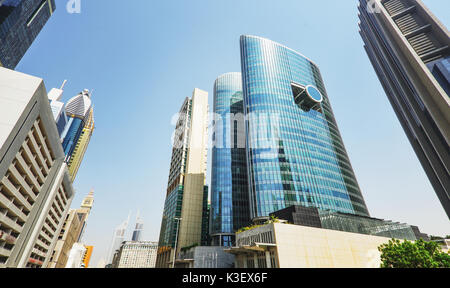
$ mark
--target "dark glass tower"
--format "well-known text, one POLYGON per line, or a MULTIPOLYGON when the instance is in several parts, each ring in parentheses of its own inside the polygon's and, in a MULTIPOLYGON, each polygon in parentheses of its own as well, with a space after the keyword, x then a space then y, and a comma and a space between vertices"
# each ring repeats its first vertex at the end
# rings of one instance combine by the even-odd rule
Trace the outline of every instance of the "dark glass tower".
POLYGON ((267 218, 273 212, 294 205, 299 205, 365 216, 369 215, 349 159, 342 141, 318 67, 311 61, 299 53, 275 42, 255 36, 241 36, 241 56, 244 108, 246 120, 247 162, 248 171, 250 216, 254 220, 267 218))
POLYGON ((450 150, 449 146, 450 138, 450 36, 448 31, 420 0, 378 0, 372 1, 360 0, 359 11, 360 25, 360 33, 365 44, 366 51, 390 102, 417 156, 448 216, 450 217, 450 150))
POLYGON ((0 0, 0 65, 10 69, 14 69, 22 58, 50 17, 55 9, 55 0, 0 0))
POLYGON ((211 219, 210 232, 213 246, 231 246, 234 241, 234 233, 239 229, 249 224, 250 220, 248 201, 248 189, 246 161, 245 138, 244 113, 241 73, 229 73, 219 76, 214 85, 214 132, 213 137, 214 145, 212 151, 211 199, 211 219))

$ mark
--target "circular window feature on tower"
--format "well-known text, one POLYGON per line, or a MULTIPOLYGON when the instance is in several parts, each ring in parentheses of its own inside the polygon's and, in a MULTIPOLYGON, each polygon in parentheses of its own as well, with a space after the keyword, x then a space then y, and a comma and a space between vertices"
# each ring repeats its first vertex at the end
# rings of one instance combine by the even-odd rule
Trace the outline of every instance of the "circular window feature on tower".
POLYGON ((309 97, 313 100, 319 103, 322 102, 323 98, 322 95, 319 90, 315 87, 311 85, 309 85, 306 87, 306 91, 309 97))
POLYGON ((315 86, 311 85, 304 86, 300 84, 292 82, 291 86, 294 98, 294 102, 296 103, 298 107, 305 111, 309 111, 312 109, 317 111, 322 112, 321 106, 322 100, 323 102, 323 97, 321 93, 315 86))

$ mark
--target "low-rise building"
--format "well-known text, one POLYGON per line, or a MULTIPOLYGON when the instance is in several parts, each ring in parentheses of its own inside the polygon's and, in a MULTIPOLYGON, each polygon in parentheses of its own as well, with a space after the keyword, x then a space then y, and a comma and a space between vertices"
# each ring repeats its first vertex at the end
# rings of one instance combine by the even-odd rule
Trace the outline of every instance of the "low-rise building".
POLYGON ((149 241, 126 241, 122 243, 120 248, 116 253, 113 258, 112 268, 155 268, 157 254, 158 248, 158 243, 149 241))
POLYGON ((236 246, 226 250, 235 255, 235 268, 379 268, 381 263, 378 247, 383 244, 388 243, 391 238, 311 227, 282 223, 273 223, 264 225, 236 234, 236 246))
POLYGON ((175 262, 175 267, 178 268, 234 268, 234 255, 229 253, 225 252, 226 247, 216 246, 198 246, 187 249, 182 248, 175 262))

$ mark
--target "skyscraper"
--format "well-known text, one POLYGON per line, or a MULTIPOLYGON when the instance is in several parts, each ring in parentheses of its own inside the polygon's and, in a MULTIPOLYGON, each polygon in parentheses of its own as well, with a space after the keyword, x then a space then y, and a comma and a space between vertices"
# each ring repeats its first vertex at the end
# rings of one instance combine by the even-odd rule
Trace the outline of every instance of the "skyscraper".
POLYGON ((66 155, 66 161, 69 167, 69 172, 72 181, 74 180, 77 172, 87 148, 94 128, 93 110, 91 98, 91 93, 86 89, 85 89, 67 102, 65 109, 68 121, 61 136, 63 149, 66 155))
POLYGON ((316 64, 296 51, 267 39, 253 36, 241 36, 241 59, 243 86, 244 109, 246 125, 246 137, 250 216, 254 220, 265 219, 273 212, 294 205, 299 205, 365 216, 369 214, 343 143, 319 69, 316 64))
POLYGON ((71 180, 74 181, 80 167, 83 159, 86 152, 95 127, 94 118, 94 108, 93 105, 86 119, 86 123, 84 126, 73 151, 68 164, 69 172, 70 177, 71 175, 71 180))
POLYGON ((208 93, 199 89, 195 89, 191 98, 186 98, 179 112, 176 125, 167 191, 161 226, 157 263, 157 267, 169 267, 175 254, 175 246, 177 251, 184 247, 192 245, 200 245, 202 241, 202 229, 204 222, 204 211, 205 193, 209 193, 206 187, 207 144, 208 108, 208 93))
POLYGON ((2 123, 0 133, 0 267, 45 267, 49 261, 57 241, 73 197, 74 192, 64 160, 64 155, 43 80, 4 68, 0 68, 0 123, 2 123))
POLYGON ((52 14, 55 9, 55 0, 0 0, 0 65, 10 69, 14 69, 22 58, 52 14))
POLYGON ((132 241, 141 241, 141 236, 143 228, 143 224, 144 225, 141 218, 139 216, 139 211, 138 214, 136 218, 136 221, 135 228, 132 235, 132 241))
POLYGON ((73 247, 80 242, 85 231, 88 217, 94 202, 94 192, 92 189, 87 196, 82 200, 81 207, 77 209, 70 209, 60 233, 57 243, 53 251, 49 262, 46 268, 62 268, 66 267, 70 253, 73 247))
POLYGON ((126 221, 125 221, 121 224, 115 228, 110 248, 108 254, 108 264, 112 263, 114 256, 114 255, 121 245, 125 240, 125 234, 128 227, 128 226, 130 215, 129 215, 126 221))
POLYGON ((449 151, 450 131, 450 39, 448 31, 420 0, 376 0, 372 1, 360 0, 359 11, 360 25, 360 33, 364 42, 366 51, 393 108, 418 158, 447 214, 450 218, 450 156, 449 151))
POLYGON ((82 224, 81 230, 77 238, 77 242, 81 242, 83 236, 87 225, 87 221, 90 213, 92 209, 94 202, 94 190, 92 189, 87 196, 83 199, 80 207, 77 211, 78 218, 79 218, 82 224))
POLYGON ((214 85, 214 123, 212 157, 211 184, 211 208, 210 215, 211 219, 210 230, 213 245, 222 246, 231 246, 234 241, 234 232, 250 223, 246 158, 245 139, 244 111, 241 73, 227 73, 217 78, 214 85))

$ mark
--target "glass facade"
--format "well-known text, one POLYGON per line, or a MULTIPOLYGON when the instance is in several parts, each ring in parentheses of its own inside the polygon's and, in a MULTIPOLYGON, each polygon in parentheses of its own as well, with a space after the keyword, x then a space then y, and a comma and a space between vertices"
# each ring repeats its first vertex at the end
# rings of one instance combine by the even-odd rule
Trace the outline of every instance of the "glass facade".
POLYGON ((234 241, 234 232, 250 223, 250 219, 248 201, 248 187, 246 161, 244 116, 241 73, 235 73, 222 74, 215 82, 214 89, 214 127, 212 155, 211 190, 211 226, 210 231, 212 239, 212 245, 223 246, 231 246, 234 241))
POLYGON ((73 117, 69 117, 69 120, 66 127, 67 131, 68 132, 64 134, 64 136, 62 144, 65 155, 69 157, 71 156, 74 150, 80 136, 82 132, 85 123, 82 119, 73 117))
POLYGON ((10 69, 14 69, 22 58, 50 17, 55 9, 55 0, 5 0, 0 2, 0 65, 10 69))
POLYGON ((181 213, 183 198, 183 194, 184 186, 180 185, 167 195, 165 202, 161 227, 159 242, 159 247, 174 247, 177 235, 179 221, 174 218, 181 218, 181 213))
POLYGON ((272 212, 294 205, 299 205, 365 216, 369 214, 340 135, 319 69, 313 62, 295 51, 270 40, 252 36, 241 36, 241 56, 244 108, 246 123, 246 137, 250 215, 252 219, 265 218, 272 212), (323 97, 322 103, 313 109, 302 109, 294 101, 302 86, 306 88, 310 85, 316 87, 323 97))

